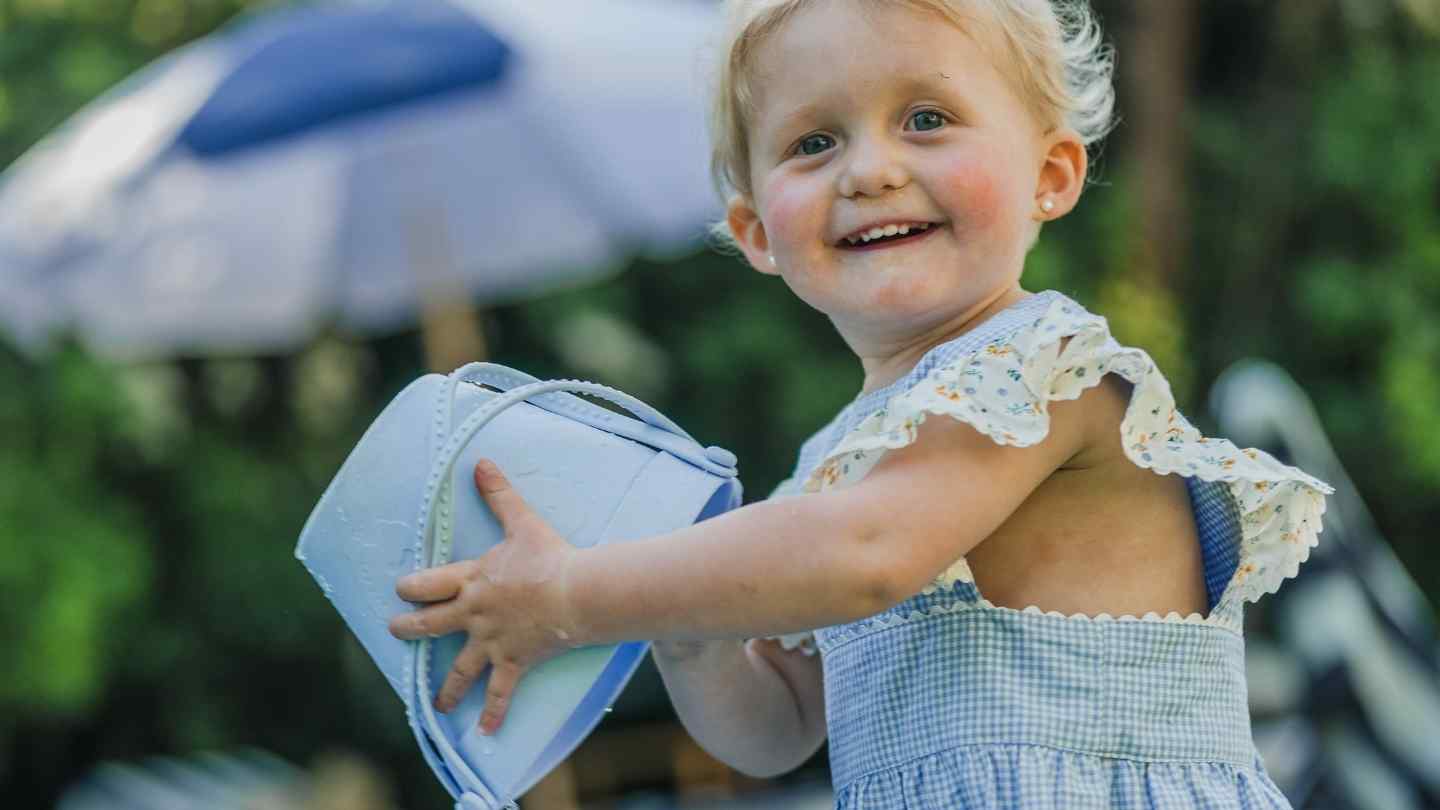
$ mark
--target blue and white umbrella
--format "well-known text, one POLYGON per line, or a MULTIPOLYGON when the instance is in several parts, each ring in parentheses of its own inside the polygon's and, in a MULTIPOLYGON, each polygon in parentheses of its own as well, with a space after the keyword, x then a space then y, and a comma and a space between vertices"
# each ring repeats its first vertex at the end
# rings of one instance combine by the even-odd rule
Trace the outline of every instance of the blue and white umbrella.
POLYGON ((693 250, 721 208, 709 185, 703 103, 707 44, 718 19, 714 4, 671 0, 399 0, 300 7, 260 14, 170 54, 93 103, 0 176, 0 329, 25 349, 43 350, 54 330, 72 330, 100 354, 127 359, 183 353, 259 353, 294 349, 331 324, 361 335, 413 326, 426 300, 438 296, 504 301, 614 271, 636 254, 671 255, 693 250))

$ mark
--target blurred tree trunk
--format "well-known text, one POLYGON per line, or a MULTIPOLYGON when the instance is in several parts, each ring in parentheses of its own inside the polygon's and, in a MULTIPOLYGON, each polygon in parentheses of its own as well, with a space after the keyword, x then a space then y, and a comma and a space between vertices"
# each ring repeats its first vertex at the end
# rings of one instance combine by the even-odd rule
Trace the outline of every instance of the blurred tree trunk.
POLYGON ((1294 122, 1311 119, 1310 100, 1319 92, 1313 87, 1316 59, 1321 59, 1327 20, 1338 12, 1334 4, 1299 0, 1278 0, 1266 8, 1263 18, 1257 17, 1256 24, 1266 31, 1264 51, 1250 77, 1248 93, 1232 107, 1247 135, 1247 149, 1233 156, 1237 176, 1244 179, 1228 212, 1244 228, 1232 228, 1233 242, 1214 252, 1227 254, 1231 259, 1217 266, 1215 277, 1222 291, 1212 310, 1215 316, 1205 355, 1210 362, 1207 375, 1218 374, 1240 354, 1263 352, 1277 337, 1271 314, 1285 311, 1294 271, 1288 264, 1295 223, 1303 214, 1303 162, 1294 158, 1298 145, 1294 122), (1272 268, 1283 268, 1285 272, 1268 272, 1272 268))
POLYGON ((1187 107, 1192 97, 1192 44, 1197 14, 1196 0, 1149 0, 1131 5, 1120 43, 1119 90, 1128 103, 1127 119, 1132 140, 1129 164, 1134 182, 1133 207, 1124 266, 1107 275, 1099 300, 1120 342, 1143 347, 1163 370, 1182 409, 1190 404, 1196 372, 1190 352, 1181 295, 1191 239, 1187 170, 1190 147, 1187 107))
POLYGON ((1121 72, 1133 103, 1134 159, 1140 174, 1137 254, 1131 269, 1137 279, 1172 293, 1178 292, 1177 279, 1184 273, 1190 238, 1189 211, 1186 202, 1186 163, 1190 149, 1186 113, 1187 102, 1191 96, 1191 48, 1196 16, 1195 0, 1135 3, 1133 21, 1127 33, 1129 42, 1121 51, 1129 54, 1130 70, 1121 72))

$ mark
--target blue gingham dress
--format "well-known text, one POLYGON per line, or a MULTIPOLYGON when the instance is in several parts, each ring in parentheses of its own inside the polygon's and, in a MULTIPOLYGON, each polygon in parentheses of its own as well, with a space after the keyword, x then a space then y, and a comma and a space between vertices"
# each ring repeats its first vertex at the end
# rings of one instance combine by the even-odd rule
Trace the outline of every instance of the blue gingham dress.
POLYGON ((1121 429, 1127 456, 1141 466, 1186 477, 1203 552, 1209 615, 1084 616, 996 606, 980 595, 963 558, 916 596, 872 617, 781 639, 818 649, 823 658, 831 769, 838 809, 1003 808, 1074 810, 1085 808, 1290 808, 1267 773, 1251 737, 1244 664, 1243 607, 1292 577, 1317 540, 1327 485, 1256 450, 1201 436, 1175 409, 1168 385, 1145 352, 1115 343, 1104 320, 1057 291, 1045 291, 1024 299, 924 357, 911 373, 890 386, 861 396, 803 446, 795 474, 776 490, 778 498, 858 481, 886 450, 909 444, 924 417, 942 414, 968 422, 1001 443, 1025 446, 1043 438, 1048 422, 1046 402, 1074 398, 1107 373, 1120 373, 1136 385, 1121 429))

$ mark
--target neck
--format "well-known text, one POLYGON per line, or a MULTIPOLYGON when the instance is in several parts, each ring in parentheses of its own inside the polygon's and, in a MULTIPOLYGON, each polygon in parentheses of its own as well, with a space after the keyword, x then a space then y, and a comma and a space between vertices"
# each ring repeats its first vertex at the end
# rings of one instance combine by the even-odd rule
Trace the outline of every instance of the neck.
POLYGON ((883 388, 901 378, 916 366, 925 353, 936 346, 954 339, 970 331, 1009 306, 1033 294, 1022 289, 1018 285, 1001 291, 989 299, 921 333, 878 346, 871 350, 858 352, 864 372, 863 394, 883 388))

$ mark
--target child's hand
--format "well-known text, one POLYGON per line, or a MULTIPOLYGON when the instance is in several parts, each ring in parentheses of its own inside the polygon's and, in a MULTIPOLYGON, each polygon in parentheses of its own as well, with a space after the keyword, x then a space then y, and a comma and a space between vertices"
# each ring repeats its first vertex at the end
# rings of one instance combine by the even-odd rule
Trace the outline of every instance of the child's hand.
POLYGON ((575 646, 563 575, 575 550, 531 509, 494 464, 482 459, 474 469, 477 487, 504 530, 504 541, 479 558, 461 561, 405 576, 397 582, 397 593, 408 601, 434 603, 417 611, 397 616, 389 623, 390 632, 400 639, 434 638, 464 629, 469 636, 435 700, 436 709, 445 713, 453 709, 488 665, 493 666, 480 723, 482 732, 492 734, 502 723, 519 678, 531 667, 575 646))
POLYGON ((820 671, 821 662, 820 655, 804 653, 799 647, 787 650, 778 639, 768 638, 751 638, 746 643, 746 649, 749 654, 760 658, 767 662, 791 684, 807 682, 817 677, 820 671))

